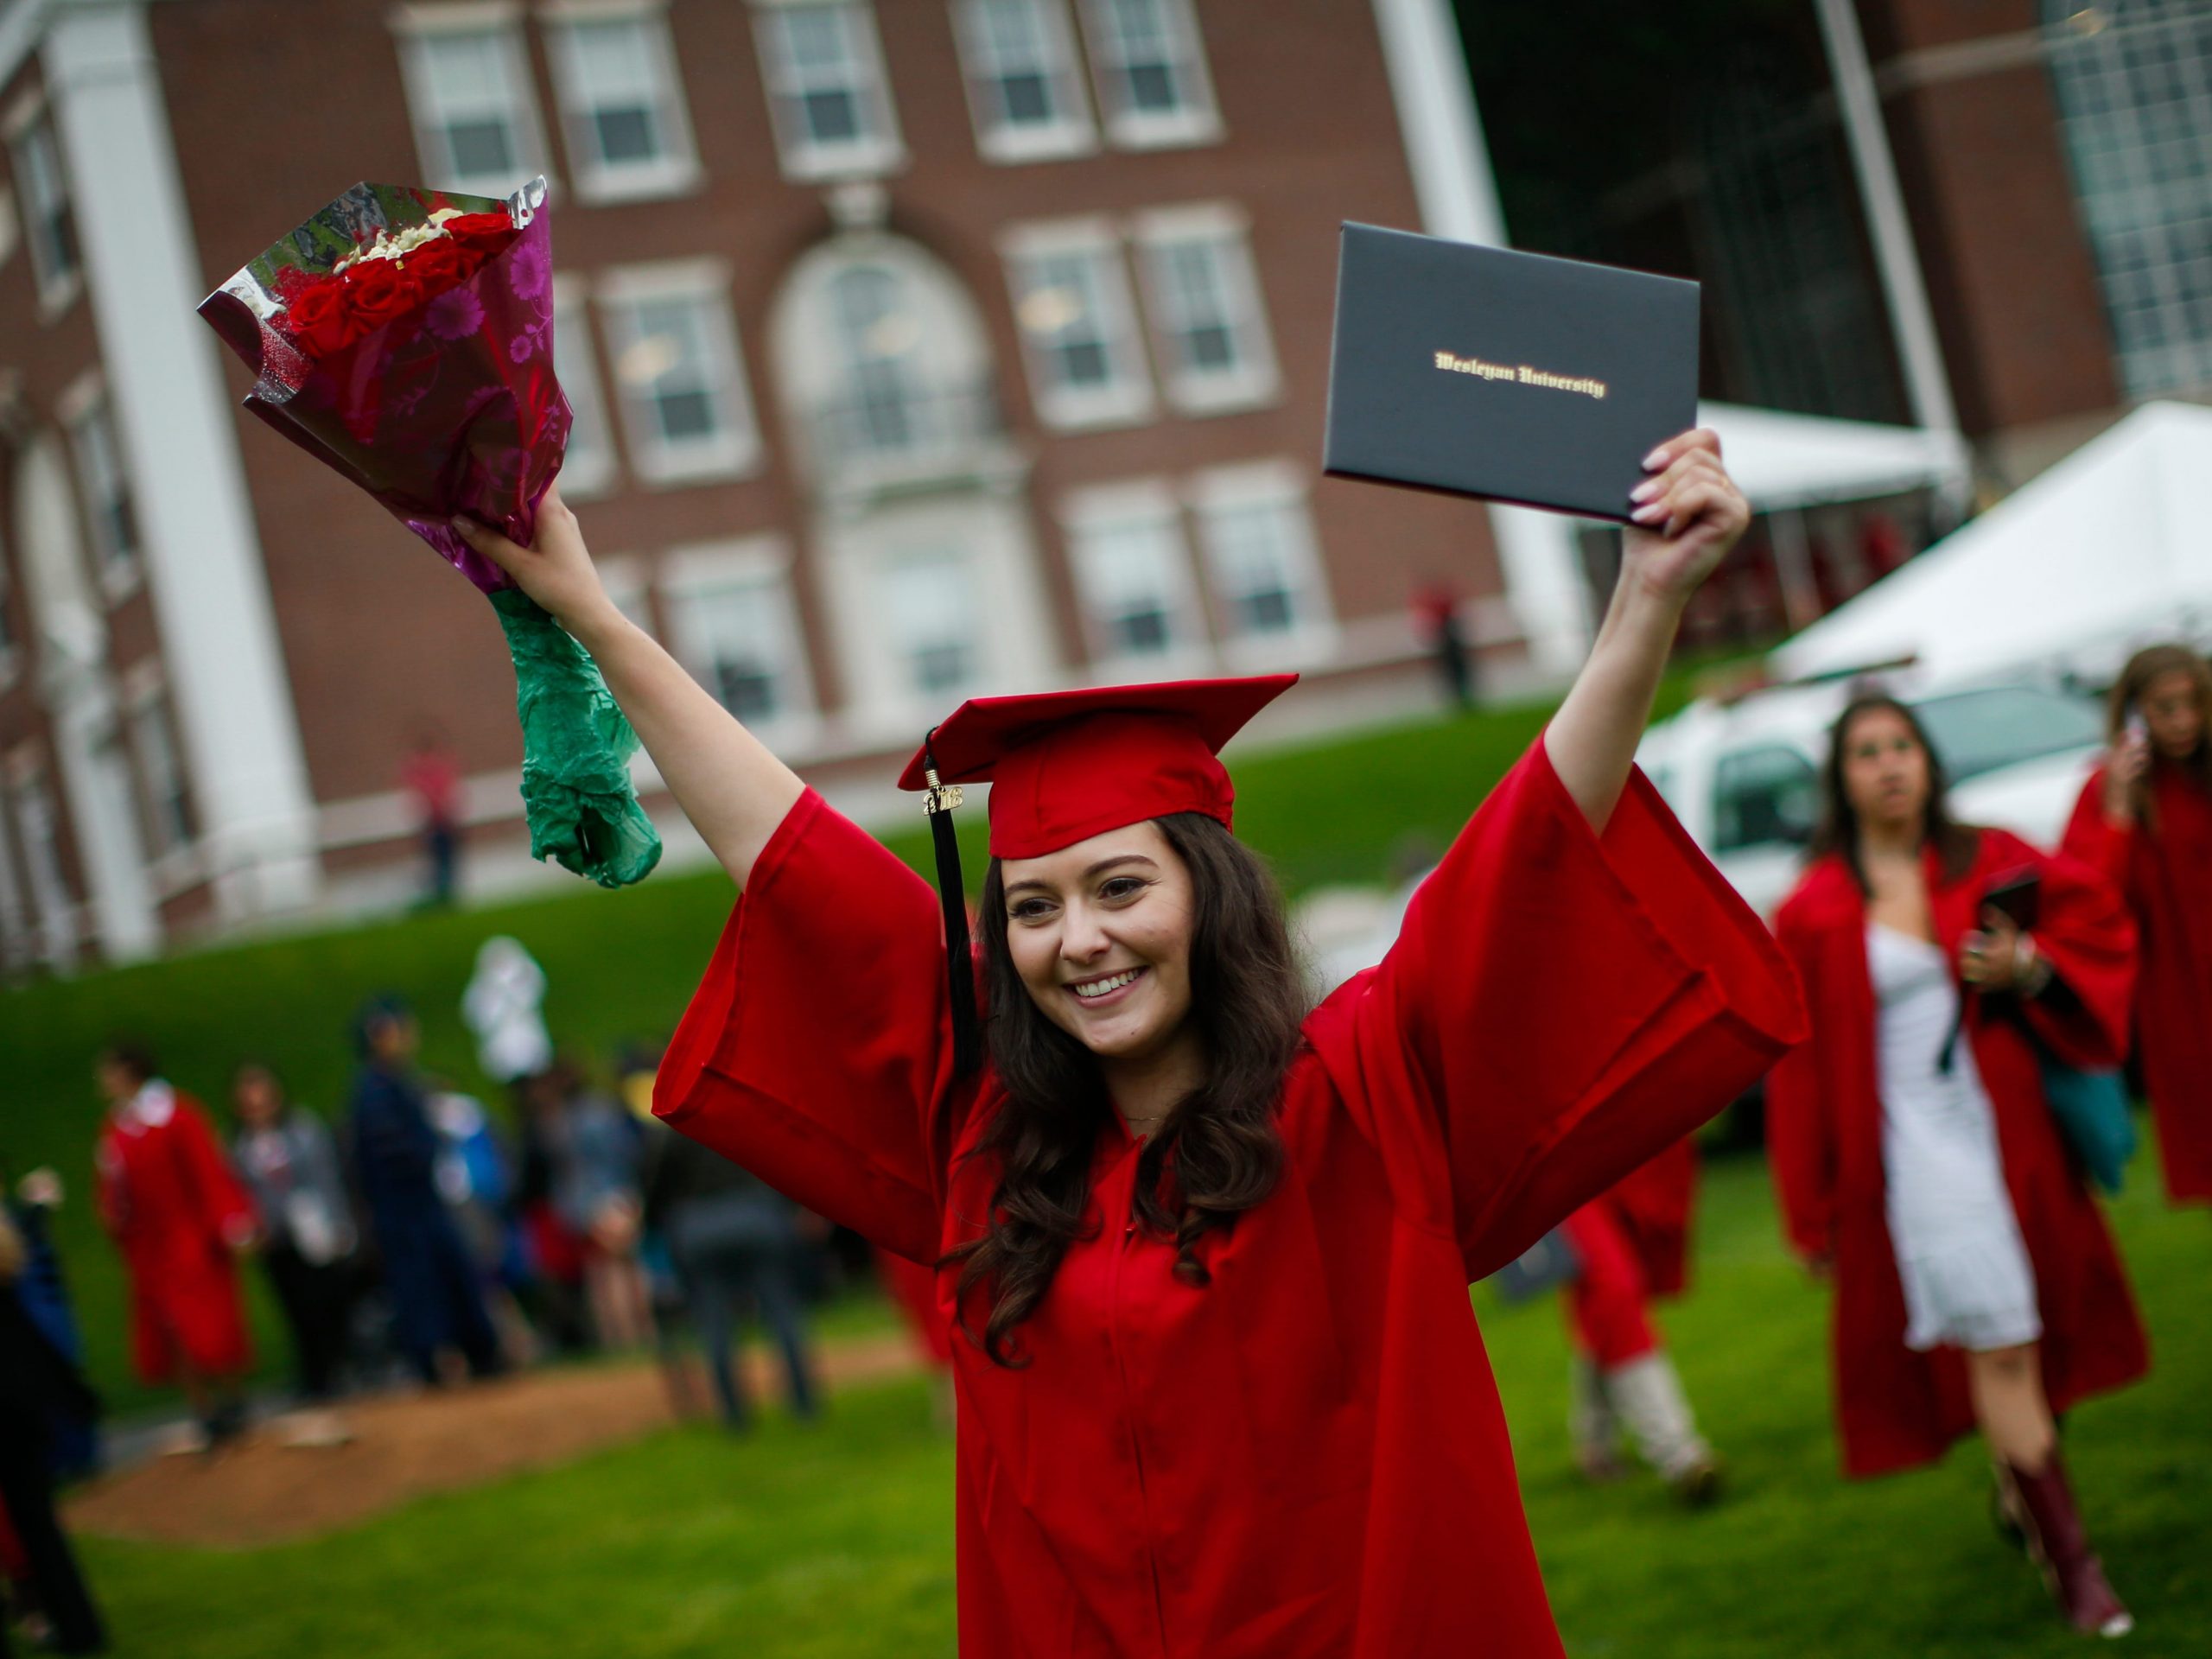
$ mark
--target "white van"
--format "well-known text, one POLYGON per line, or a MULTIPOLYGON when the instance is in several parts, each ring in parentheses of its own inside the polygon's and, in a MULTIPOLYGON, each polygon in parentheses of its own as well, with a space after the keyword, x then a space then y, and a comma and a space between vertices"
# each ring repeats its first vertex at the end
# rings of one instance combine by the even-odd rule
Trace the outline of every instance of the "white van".
MULTIPOLYGON (((1817 823, 1827 730, 1851 696, 1853 685, 1840 680, 1761 690, 1730 702, 1701 700, 1645 734, 1637 760, 1694 838, 1752 907, 1769 918, 1795 884, 1817 823)), ((2105 741, 2101 707, 2086 696, 2022 678, 1940 686, 1916 684, 1908 672, 1881 677, 1884 686, 1915 709, 1947 770, 1953 815, 1960 821, 2006 828, 2043 849, 2056 846, 2105 741)))

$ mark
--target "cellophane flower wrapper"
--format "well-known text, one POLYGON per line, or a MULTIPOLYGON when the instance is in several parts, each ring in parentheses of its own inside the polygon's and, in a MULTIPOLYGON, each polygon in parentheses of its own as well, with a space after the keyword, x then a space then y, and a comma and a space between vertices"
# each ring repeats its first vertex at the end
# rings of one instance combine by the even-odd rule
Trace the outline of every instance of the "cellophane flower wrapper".
POLYGON ((514 661, 524 745, 522 791, 533 854, 612 887, 640 880, 658 861, 662 843, 636 797, 626 765, 638 742, 588 654, 544 612, 451 530, 450 518, 467 513, 528 545, 539 505, 561 465, 573 416, 554 369, 552 273, 544 181, 538 178, 505 202, 408 186, 357 184, 262 252, 200 304, 200 312, 257 377, 245 409, 363 489, 492 599, 514 661), (286 333, 284 289, 301 272, 324 273, 356 257, 377 235, 423 226, 442 211, 507 213, 517 230, 511 242, 457 283, 334 352, 312 358, 286 333))

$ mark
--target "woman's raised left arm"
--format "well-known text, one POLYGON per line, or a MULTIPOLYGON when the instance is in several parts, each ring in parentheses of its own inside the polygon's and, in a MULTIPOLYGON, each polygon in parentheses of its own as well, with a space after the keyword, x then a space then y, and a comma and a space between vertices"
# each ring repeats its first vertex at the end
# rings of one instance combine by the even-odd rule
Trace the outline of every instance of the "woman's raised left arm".
POLYGON ((1645 459, 1649 478, 1633 493, 1635 526, 1625 531, 1621 573, 1593 649, 1542 740, 1554 770, 1593 830, 1602 834, 1622 793, 1688 601, 1744 532, 1751 509, 1721 464, 1719 437, 1709 429, 1695 429, 1668 441, 1645 459))

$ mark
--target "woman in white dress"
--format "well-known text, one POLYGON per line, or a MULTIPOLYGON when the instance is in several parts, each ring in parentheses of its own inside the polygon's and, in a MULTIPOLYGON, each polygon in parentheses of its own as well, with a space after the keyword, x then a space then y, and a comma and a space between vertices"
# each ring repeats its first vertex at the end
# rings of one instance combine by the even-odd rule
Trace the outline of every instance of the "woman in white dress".
POLYGON ((1955 825, 1945 810, 1940 766, 1911 711, 1887 696, 1867 696, 1847 707, 1834 730, 1826 843, 1777 918, 1777 932, 1803 980, 1814 1037, 1777 1067, 1768 1088, 1770 1150, 1791 1243, 1815 1272, 1835 1281, 1837 1408, 1847 1472, 1867 1476, 1935 1461, 1957 1436, 1978 1429, 1992 1452, 2004 1502, 2077 1628, 2119 1636, 2133 1624, 2085 1538, 2061 1459, 2054 1413, 2141 1376, 2148 1356, 2123 1268, 2044 1095, 2044 1065, 2112 1066, 2124 1050, 2133 973, 2133 933, 2115 892, 2083 866, 2042 854, 2005 831, 1955 825), (2039 906, 2032 932, 2021 931, 1986 901, 1994 888, 2032 878, 2039 906))

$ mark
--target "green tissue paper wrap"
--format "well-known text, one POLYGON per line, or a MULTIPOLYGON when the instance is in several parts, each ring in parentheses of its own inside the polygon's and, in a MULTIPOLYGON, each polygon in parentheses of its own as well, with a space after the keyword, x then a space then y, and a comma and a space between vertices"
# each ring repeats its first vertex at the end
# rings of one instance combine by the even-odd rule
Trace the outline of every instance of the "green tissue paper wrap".
POLYGON ((518 675, 518 709, 525 744, 521 786, 533 858, 550 858, 610 889, 633 884, 652 871, 662 853, 661 839, 635 796, 626 762, 639 747, 635 733, 615 703, 591 657, 543 610, 518 588, 491 593, 518 675))

